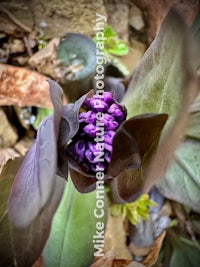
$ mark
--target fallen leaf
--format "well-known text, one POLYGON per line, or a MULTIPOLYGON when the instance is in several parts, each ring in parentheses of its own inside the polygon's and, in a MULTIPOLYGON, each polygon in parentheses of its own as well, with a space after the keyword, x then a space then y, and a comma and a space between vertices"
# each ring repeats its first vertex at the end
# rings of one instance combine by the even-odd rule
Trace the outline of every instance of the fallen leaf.
POLYGON ((113 262, 112 267, 126 267, 133 261, 126 259, 114 259, 113 262))
POLYGON ((0 108, 0 148, 5 148, 13 146, 16 142, 18 138, 18 136, 14 129, 9 122, 9 121, 4 111, 0 108))
POLYGON ((145 266, 138 262, 127 259, 114 259, 114 255, 112 249, 105 254, 105 255, 94 262, 90 267, 145 267, 145 266))
POLYGON ((161 249, 163 241, 166 235, 166 231, 164 231, 154 242, 151 247, 150 251, 146 257, 142 262, 142 264, 149 267, 153 265, 156 262, 159 255, 159 253, 161 249))
POLYGON ((0 152, 0 174, 4 166, 10 159, 13 160, 15 158, 20 156, 21 155, 14 150, 15 149, 9 148, 3 148, 5 149, 1 149, 0 152))
POLYGON ((30 65, 31 66, 35 67, 37 70, 38 71, 45 74, 54 79, 56 79, 57 78, 55 73, 54 68, 59 62, 59 61, 57 58, 57 48, 59 44, 60 40, 60 38, 54 38, 41 50, 40 50, 33 55, 29 60, 28 62, 30 65))
POLYGON ((89 266, 92 267, 112 267, 112 265, 114 258, 114 252, 111 250, 110 250, 102 257, 101 257, 97 260, 91 265, 89 266))
MULTIPOLYGON (((52 104, 50 99, 49 90, 49 85, 47 82, 47 77, 34 71, 30 70, 20 67, 16 67, 9 65, 4 64, 0 64, 0 106, 5 105, 31 106, 44 107, 48 108, 52 108, 52 104)), ((65 104, 68 101, 65 99, 65 104)))

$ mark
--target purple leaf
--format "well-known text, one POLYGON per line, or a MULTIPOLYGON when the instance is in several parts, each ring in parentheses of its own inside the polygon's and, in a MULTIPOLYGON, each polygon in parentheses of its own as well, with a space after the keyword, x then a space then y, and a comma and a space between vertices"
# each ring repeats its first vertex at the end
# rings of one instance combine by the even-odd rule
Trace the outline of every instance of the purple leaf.
POLYGON ((108 176, 116 177, 113 181, 112 185, 113 193, 115 196, 116 200, 120 201, 124 200, 131 201, 135 200, 141 192, 142 187, 143 177, 142 170, 151 158, 157 146, 160 135, 168 116, 165 114, 144 114, 139 116, 134 117, 124 122, 119 129, 116 134, 113 141, 113 152, 110 164, 108 170, 108 176))
POLYGON ((62 114, 62 118, 60 124, 59 134, 58 141, 58 165, 57 174, 65 179, 67 179, 68 173, 68 159, 66 155, 66 145, 71 138, 76 134, 79 128, 79 112, 82 105, 86 98, 92 97, 90 96, 93 95, 93 91, 90 91, 90 92, 84 95, 73 104, 69 104, 63 107, 62 114))
POLYGON ((61 102, 62 90, 54 81, 49 81, 50 87, 50 93, 54 108, 54 114, 44 119, 41 123, 38 130, 36 141, 27 154, 16 175, 10 195, 8 204, 9 210, 9 216, 15 225, 21 227, 27 226, 39 213, 49 199, 55 187, 55 178, 57 163, 57 139, 62 109, 62 100, 61 102))
POLYGON ((15 174, 19 168, 23 158, 16 158, 16 159, 7 163, 2 172, 0 178, 0 266, 18 266, 23 267, 32 266, 41 254, 44 246, 47 240, 50 230, 52 219, 54 214, 61 199, 64 188, 64 179, 54 176, 55 183, 55 189, 52 193, 51 197, 45 206, 40 212, 28 226, 22 228, 18 228, 12 224, 9 219, 7 207, 6 203, 9 195, 10 189, 12 185, 14 178, 15 174))

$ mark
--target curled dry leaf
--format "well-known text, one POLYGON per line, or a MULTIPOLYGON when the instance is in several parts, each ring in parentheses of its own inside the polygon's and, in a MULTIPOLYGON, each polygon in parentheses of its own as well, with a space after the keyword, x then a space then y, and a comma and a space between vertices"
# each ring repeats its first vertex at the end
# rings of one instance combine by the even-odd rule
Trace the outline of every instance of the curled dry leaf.
POLYGON ((102 257, 93 263, 90 267, 146 267, 140 263, 136 262, 137 261, 132 261, 128 259, 114 259, 114 255, 112 250, 110 250, 102 257))
POLYGON ((114 258, 114 254, 112 250, 108 251, 105 255, 94 262, 90 267, 112 267, 112 265, 114 258))
POLYGON ((157 260, 160 250, 162 246, 163 241, 166 235, 166 231, 164 232, 156 239, 151 247, 150 251, 148 255, 146 257, 142 262, 143 265, 144 263, 144 265, 149 267, 153 265, 157 260))
POLYGON ((35 53, 29 60, 29 64, 34 67, 40 72, 45 74, 55 79, 57 78, 54 71, 54 67, 58 64, 59 64, 59 60, 57 58, 57 48, 59 44, 60 40, 60 38, 53 38, 43 49, 35 53))
POLYGON ((0 111, 0 149, 13 146, 16 142, 18 138, 17 134, 14 129, 10 124, 8 119, 5 113, 1 108, 0 111), (6 132, 5 130, 6 128, 6 132))
POLYGON ((46 81, 47 78, 45 76, 34 71, 28 70, 24 68, 19 67, 15 67, 8 65, 4 64, 0 64, 0 106, 5 105, 33 106, 41 107, 52 108, 52 104, 50 99, 49 90, 49 85, 46 81))
POLYGON ((12 159, 13 160, 15 158, 20 156, 21 155, 14 150, 15 149, 9 148, 3 148, 5 149, 1 149, 0 152, 0 173, 1 173, 4 166, 8 161, 8 160, 12 159))

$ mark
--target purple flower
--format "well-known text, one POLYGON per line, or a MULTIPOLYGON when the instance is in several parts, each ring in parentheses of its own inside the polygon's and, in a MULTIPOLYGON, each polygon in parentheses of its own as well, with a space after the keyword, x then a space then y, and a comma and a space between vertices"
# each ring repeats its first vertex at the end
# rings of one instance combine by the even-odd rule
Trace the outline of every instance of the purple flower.
POLYGON ((141 184, 142 178, 139 174, 143 159, 153 152, 152 145, 155 145, 158 140, 162 128, 167 118, 167 114, 146 114, 134 117, 126 120, 126 109, 114 99, 119 99, 117 93, 105 92, 101 95, 96 95, 91 91, 82 97, 73 104, 62 106, 62 90, 57 83, 49 80, 51 98, 54 109, 53 115, 49 116, 42 121, 38 130, 36 141, 27 154, 15 178, 9 200, 9 214, 13 222, 18 226, 24 227, 31 223, 44 207, 51 197, 56 188, 57 204, 62 196, 64 186, 63 186, 60 180, 61 178, 68 179, 68 171, 70 171, 72 180, 77 190, 83 193, 89 192, 95 189, 97 180, 96 173, 100 171, 104 173, 103 178, 105 180, 116 182, 115 190, 120 197, 126 200, 133 200, 141 188, 141 184), (130 174, 126 174, 127 170, 131 170, 131 173, 136 176, 138 183, 130 183, 130 174))
POLYGON ((109 107, 109 108, 107 112, 111 115, 118 121, 121 123, 124 119, 124 115, 122 109, 115 103, 113 104, 109 107))
POLYGON ((79 117, 80 127, 79 125, 79 130, 72 140, 72 143, 67 147, 66 151, 67 155, 73 158, 73 160, 78 162, 83 170, 86 171, 85 166, 88 168, 90 173, 95 174, 96 170, 95 166, 94 166, 98 158, 97 155, 101 153, 104 155, 104 163, 102 166, 106 170, 111 160, 112 150, 112 141, 117 130, 122 122, 126 119, 126 114, 125 110, 120 105, 116 103, 111 92, 103 92, 102 96, 94 94, 92 97, 88 98, 84 101, 82 106, 87 110, 83 112, 80 112, 79 117), (101 142, 96 139, 98 132, 101 137, 101 142), (84 139, 81 139, 83 134, 84 132, 84 139), (112 115, 108 114, 111 113, 112 115))

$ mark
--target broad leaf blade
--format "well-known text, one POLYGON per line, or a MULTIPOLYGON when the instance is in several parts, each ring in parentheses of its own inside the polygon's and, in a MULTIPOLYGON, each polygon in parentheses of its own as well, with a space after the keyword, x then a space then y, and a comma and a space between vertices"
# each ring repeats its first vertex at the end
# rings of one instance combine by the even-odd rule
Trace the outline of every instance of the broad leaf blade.
POLYGON ((22 227, 26 226, 39 214, 40 210, 44 207, 51 195, 55 185, 55 177, 57 165, 57 139, 62 109, 62 104, 61 100, 62 92, 61 88, 57 87, 55 82, 51 81, 50 84, 50 93, 54 108, 54 114, 44 119, 39 127, 36 141, 27 154, 16 175, 10 195, 8 206, 9 206, 9 215, 16 226, 22 227))
POLYGON ((128 117, 135 115, 152 112, 157 113, 167 113, 170 120, 168 124, 173 120, 180 106, 183 93, 182 87, 188 73, 192 71, 196 68, 196 61, 192 61, 191 55, 192 45, 188 52, 188 42, 187 28, 183 20, 174 11, 170 11, 166 18, 165 18, 157 36, 145 54, 139 65, 136 69, 134 73, 123 102, 128 108, 128 117))
POLYGON ((59 207, 54 217, 50 236, 43 252, 44 267, 53 267, 57 266, 62 267, 88 267, 94 256, 94 250, 93 237, 96 233, 96 223, 99 222, 105 223, 106 210, 106 201, 104 193, 102 195, 105 202, 104 210, 105 216, 100 218, 95 218, 94 213, 96 206, 96 192, 89 193, 83 195, 76 191, 70 179, 67 184, 66 189, 59 207))
POLYGON ((7 202, 10 190, 16 173, 22 160, 21 158, 17 158, 13 161, 8 162, 4 168, 0 177, 0 266, 10 266, 24 267, 31 266, 38 258, 41 254, 45 243, 48 237, 50 230, 51 222, 55 211, 61 198, 64 186, 64 180, 58 177, 55 177, 56 184, 55 189, 51 196, 51 198, 37 217, 33 220, 29 226, 23 228, 19 228, 15 227, 9 219, 8 214, 7 206, 7 202))
POLYGON ((112 183, 112 189, 114 194, 117 201, 132 201, 136 199, 141 192, 142 188, 143 178, 143 170, 149 162, 157 146, 161 132, 164 126, 168 116, 165 114, 145 114, 136 116, 124 122, 119 129, 116 134, 113 141, 113 151, 112 155, 111 162, 108 169, 108 175, 116 177, 112 183))
POLYGON ((177 150, 175 155, 175 159, 170 165, 164 177, 157 185, 162 194, 167 198, 172 199, 181 203, 187 206, 200 213, 200 153, 200 146, 198 141, 192 140, 187 140, 181 144, 181 145, 177 150))
POLYGON ((189 115, 188 111, 189 107, 194 100, 198 93, 199 84, 196 71, 198 64, 198 53, 193 41, 192 35, 189 34, 189 31, 182 18, 171 9, 162 24, 159 33, 150 47, 145 54, 140 64, 134 74, 126 95, 123 102, 128 105, 129 116, 146 112, 163 112, 169 114, 169 120, 167 125, 164 129, 163 137, 153 158, 145 172, 142 192, 148 192, 158 179, 161 179, 166 171, 168 166, 173 159, 173 155, 183 137, 188 121, 189 115))

